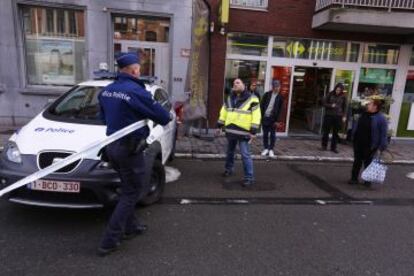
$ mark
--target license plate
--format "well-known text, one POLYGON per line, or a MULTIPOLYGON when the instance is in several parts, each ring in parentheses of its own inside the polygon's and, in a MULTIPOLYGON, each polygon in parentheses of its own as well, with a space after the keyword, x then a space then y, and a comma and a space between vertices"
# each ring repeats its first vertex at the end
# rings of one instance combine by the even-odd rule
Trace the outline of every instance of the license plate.
POLYGON ((42 180, 38 180, 29 184, 28 183, 28 188, 32 190, 45 191, 55 192, 70 193, 79 193, 80 191, 80 183, 78 182, 66 182, 60 181, 42 180))

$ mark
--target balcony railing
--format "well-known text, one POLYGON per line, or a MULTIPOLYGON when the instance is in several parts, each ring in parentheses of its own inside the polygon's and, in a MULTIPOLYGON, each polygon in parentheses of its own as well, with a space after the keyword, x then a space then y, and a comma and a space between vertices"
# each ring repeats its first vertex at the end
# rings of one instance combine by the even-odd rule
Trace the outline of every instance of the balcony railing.
POLYGON ((267 9, 268 5, 268 0, 232 0, 230 1, 231 7, 237 7, 249 9, 267 9))
POLYGON ((405 10, 414 10, 414 0, 316 0, 316 12, 326 8, 333 7, 358 7, 371 8, 386 9, 390 11, 394 9, 405 10))

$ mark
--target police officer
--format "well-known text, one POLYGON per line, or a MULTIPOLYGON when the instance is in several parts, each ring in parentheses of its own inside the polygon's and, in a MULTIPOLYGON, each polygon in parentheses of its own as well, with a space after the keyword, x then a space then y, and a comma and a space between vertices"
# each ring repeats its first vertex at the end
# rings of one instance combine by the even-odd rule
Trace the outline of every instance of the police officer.
MULTIPOLYGON (((122 239, 129 239, 145 232, 146 226, 140 223, 135 216, 135 205, 143 195, 144 185, 143 181, 145 172, 144 155, 142 150, 137 150, 137 146, 149 135, 149 127, 143 127, 107 146, 105 152, 107 157, 119 175, 121 180, 120 187, 121 191, 119 200, 111 217, 98 250, 98 255, 104 256, 109 254, 117 249, 122 239)), ((101 108, 100 116, 107 127, 106 133, 108 136, 140 120, 150 119, 159 124, 164 125, 168 124, 171 119, 170 115, 160 104, 153 100, 152 96, 145 88, 144 83, 139 80, 140 72, 139 57, 134 54, 121 54, 117 61, 119 72, 114 82, 103 89, 98 97, 101 108)))

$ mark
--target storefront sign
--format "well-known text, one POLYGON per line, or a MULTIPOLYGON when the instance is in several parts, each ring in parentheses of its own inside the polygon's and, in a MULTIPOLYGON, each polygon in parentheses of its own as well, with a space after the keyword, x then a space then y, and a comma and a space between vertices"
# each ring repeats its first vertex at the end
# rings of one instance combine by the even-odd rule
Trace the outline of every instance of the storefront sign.
POLYGON ((287 45, 286 48, 287 53, 288 51, 289 56, 292 56, 301 55, 306 51, 306 47, 301 43, 296 41, 297 42, 292 42, 287 45))

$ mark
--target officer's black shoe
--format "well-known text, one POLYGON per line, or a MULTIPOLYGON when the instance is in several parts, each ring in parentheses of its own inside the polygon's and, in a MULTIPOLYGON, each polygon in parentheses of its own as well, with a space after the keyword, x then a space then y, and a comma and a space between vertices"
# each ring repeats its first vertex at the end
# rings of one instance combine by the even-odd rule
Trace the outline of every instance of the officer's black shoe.
POLYGON ((338 154, 340 152, 336 149, 331 149, 332 152, 338 154))
POLYGON ((107 248, 105 247, 99 247, 97 253, 98 256, 103 257, 104 257, 111 254, 112 253, 118 250, 120 245, 120 243, 117 243, 115 246, 107 248))
POLYGON ((233 175, 234 174, 230 171, 226 170, 222 175, 224 177, 229 177, 233 175))
POLYGON ((348 184, 351 185, 358 185, 359 184, 358 180, 352 180, 352 179, 348 181, 348 184))
POLYGON ((254 181, 252 180, 244 180, 242 184, 242 186, 246 188, 250 188, 253 187, 254 183, 254 181))
POLYGON ((126 233, 123 236, 123 240, 129 240, 135 238, 136 236, 144 234, 147 230, 148 229, 147 225, 138 225, 135 229, 134 231, 126 233))

